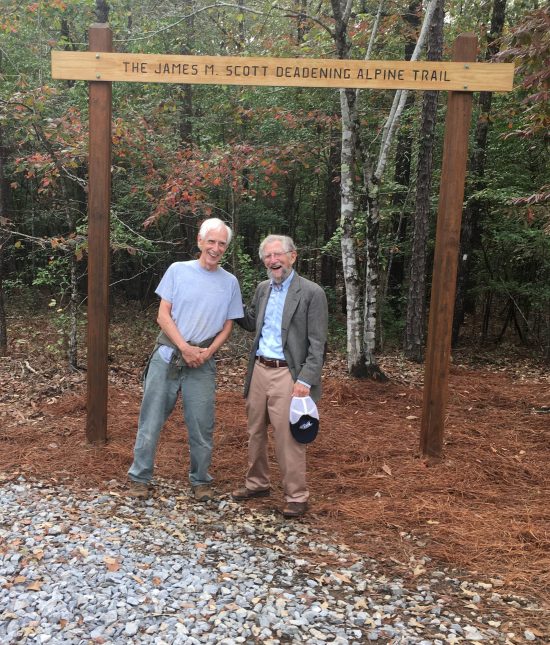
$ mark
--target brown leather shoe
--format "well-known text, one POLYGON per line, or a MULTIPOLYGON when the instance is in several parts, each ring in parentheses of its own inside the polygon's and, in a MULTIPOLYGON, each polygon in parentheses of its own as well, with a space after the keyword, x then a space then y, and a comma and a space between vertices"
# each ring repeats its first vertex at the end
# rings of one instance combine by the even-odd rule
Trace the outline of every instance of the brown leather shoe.
POLYGON ((202 484, 193 487, 193 494, 196 501, 203 502, 209 501, 214 499, 214 493, 211 486, 207 484, 202 484))
POLYGON ((270 489, 264 489, 254 490, 243 487, 235 490, 231 493, 232 499, 239 501, 253 498, 266 497, 270 496, 270 489))
POLYGON ((150 493, 148 484, 143 483, 129 480, 127 491, 127 495, 134 498, 139 499, 147 499, 150 493))
POLYGON ((297 518, 303 516, 307 512, 308 508, 308 502, 288 502, 282 512, 282 513, 285 518, 297 518))

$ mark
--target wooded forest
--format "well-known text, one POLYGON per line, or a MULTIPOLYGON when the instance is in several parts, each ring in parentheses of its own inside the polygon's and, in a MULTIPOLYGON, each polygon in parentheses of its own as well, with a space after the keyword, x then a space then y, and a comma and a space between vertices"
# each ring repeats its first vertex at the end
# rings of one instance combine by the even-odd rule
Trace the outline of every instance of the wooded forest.
MULTIPOLYGON (((528 347, 540 357, 550 358, 550 176, 548 158, 550 51, 550 11, 536 0, 449 0, 375 0, 314 0, 207 2, 200 0, 95 0, 1 1, 0 24, 0 355, 8 352, 6 310, 39 295, 59 321, 67 340, 69 365, 78 366, 78 332, 86 307, 87 260, 88 82, 52 80, 50 66, 51 50, 87 51, 90 25, 107 22, 112 29, 114 52, 378 60, 449 60, 455 37, 472 31, 479 39, 478 61, 516 63, 513 92, 475 94, 461 235, 453 339, 456 345, 468 328, 469 339, 486 346, 509 338, 528 347)), ((195 257, 198 224, 207 217, 220 217, 236 231, 226 259, 226 267, 237 275, 246 301, 265 274, 257 253, 259 242, 268 232, 292 235, 299 249, 297 271, 322 285, 329 299, 332 337, 347 354, 348 371, 355 376, 383 377, 375 355, 389 346, 400 348, 407 358, 421 363, 425 346, 446 103, 446 92, 170 84, 113 83, 111 250, 111 298, 137 301, 144 307, 155 301, 154 290, 170 262, 195 257)))

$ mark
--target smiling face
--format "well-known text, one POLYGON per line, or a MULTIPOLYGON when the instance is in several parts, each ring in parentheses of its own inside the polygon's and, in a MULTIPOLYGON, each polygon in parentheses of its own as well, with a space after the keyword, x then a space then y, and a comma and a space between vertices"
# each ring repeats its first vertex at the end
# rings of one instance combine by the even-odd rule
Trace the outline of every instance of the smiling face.
POLYGON ((227 240, 228 234, 225 227, 221 227, 216 229, 212 229, 206 232, 203 239, 199 234, 197 243, 201 253, 199 258, 199 262, 202 267, 209 271, 216 270, 227 248, 228 244, 227 240))
POLYGON ((282 242, 278 241, 274 241, 265 245, 263 249, 263 260, 267 270, 269 278, 276 284, 281 284, 290 274, 297 255, 295 251, 285 252, 282 242))

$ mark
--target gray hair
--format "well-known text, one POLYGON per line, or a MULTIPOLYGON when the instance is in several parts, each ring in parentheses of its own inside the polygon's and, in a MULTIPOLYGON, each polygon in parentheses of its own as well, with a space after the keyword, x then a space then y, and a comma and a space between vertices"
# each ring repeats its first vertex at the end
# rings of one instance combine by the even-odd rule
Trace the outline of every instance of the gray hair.
POLYGON ((198 234, 199 238, 205 239, 209 231, 213 230, 217 230, 221 228, 225 228, 227 235, 227 244, 229 245, 231 241, 233 233, 231 228, 227 225, 221 219, 217 218, 209 218, 204 221, 201 225, 198 234))
POLYGON ((262 261, 264 258, 264 249, 266 245, 276 242, 280 242, 282 244, 283 248, 286 253, 294 252, 296 251, 296 247, 292 239, 288 236, 271 234, 266 237, 261 243, 259 247, 259 256, 262 261))

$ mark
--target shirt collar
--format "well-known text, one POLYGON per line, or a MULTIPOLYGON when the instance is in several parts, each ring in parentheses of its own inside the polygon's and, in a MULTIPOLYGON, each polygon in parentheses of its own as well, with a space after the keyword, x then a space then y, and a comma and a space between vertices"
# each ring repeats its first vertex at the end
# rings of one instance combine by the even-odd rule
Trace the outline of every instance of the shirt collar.
POLYGON ((296 271, 292 270, 289 276, 279 285, 278 285, 271 280, 271 288, 277 291, 281 291, 286 293, 294 276, 295 272, 296 271))

